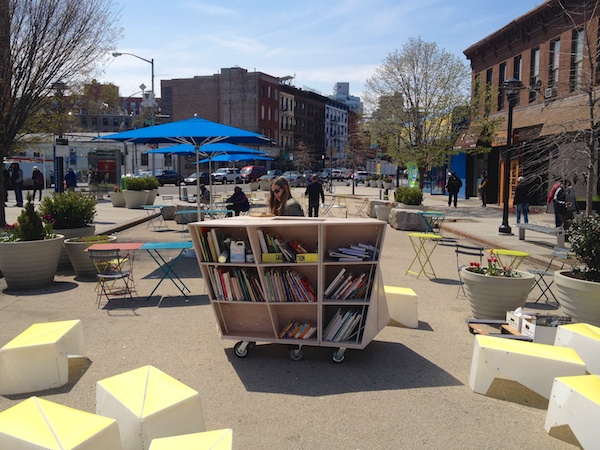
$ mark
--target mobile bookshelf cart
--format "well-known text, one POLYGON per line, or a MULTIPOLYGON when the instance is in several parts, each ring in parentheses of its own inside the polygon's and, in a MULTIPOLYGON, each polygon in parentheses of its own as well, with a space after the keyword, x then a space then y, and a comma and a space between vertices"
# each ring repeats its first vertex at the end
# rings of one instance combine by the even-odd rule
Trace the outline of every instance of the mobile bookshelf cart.
POLYGON ((234 347, 235 355, 245 357, 258 341, 290 345, 289 356, 293 361, 302 359, 302 346, 334 347, 333 360, 338 363, 344 361, 346 349, 363 349, 390 321, 379 263, 387 223, 373 219, 354 219, 243 216, 188 224, 196 254, 222 338, 238 340, 234 347))

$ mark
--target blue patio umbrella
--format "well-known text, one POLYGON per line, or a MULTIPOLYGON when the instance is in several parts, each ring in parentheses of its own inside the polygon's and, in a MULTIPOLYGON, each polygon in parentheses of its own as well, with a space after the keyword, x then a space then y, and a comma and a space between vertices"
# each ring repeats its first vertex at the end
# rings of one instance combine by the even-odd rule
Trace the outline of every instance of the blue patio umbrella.
MULTIPOLYGON (((198 171, 198 164, 200 156, 209 157, 214 153, 210 150, 204 154, 204 147, 210 144, 245 144, 266 145, 275 144, 272 140, 264 135, 195 117, 189 119, 122 132, 101 137, 102 139, 143 144, 188 144, 193 146, 196 159, 196 171, 198 171)), ((200 178, 197 173, 197 187, 199 191, 200 178)), ((228 150, 218 150, 218 153, 228 153, 228 150)), ((246 150, 245 153, 253 153, 246 150)))
POLYGON ((257 160, 272 160, 275 159, 263 153, 259 154, 233 153, 231 154, 225 154, 217 155, 213 157, 204 159, 199 161, 199 163, 222 162, 236 161, 257 160))

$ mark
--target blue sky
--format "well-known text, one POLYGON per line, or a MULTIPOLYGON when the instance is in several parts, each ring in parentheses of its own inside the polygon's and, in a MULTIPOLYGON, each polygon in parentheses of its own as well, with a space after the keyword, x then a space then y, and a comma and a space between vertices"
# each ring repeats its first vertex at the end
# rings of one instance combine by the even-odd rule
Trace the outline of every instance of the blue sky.
MULTIPOLYGON (((124 29, 124 36, 118 44, 117 51, 132 53, 149 60, 154 58, 156 92, 160 97, 160 80, 216 74, 221 68, 237 66, 266 73, 277 77, 294 76, 293 85, 315 89, 324 95, 331 95, 337 81, 349 82, 351 94, 361 96, 366 81, 389 53, 402 49, 408 38, 421 36, 424 41, 433 42, 467 62, 462 51, 540 4, 542 0, 506 0, 502 2, 487 0, 300 0, 293 1, 238 0, 147 0, 143 1, 121 1, 121 25, 124 29)), ((114 57, 107 55, 103 74, 97 79, 119 85, 121 96, 129 96, 139 91, 142 83, 151 88, 151 65, 130 56, 114 57)))

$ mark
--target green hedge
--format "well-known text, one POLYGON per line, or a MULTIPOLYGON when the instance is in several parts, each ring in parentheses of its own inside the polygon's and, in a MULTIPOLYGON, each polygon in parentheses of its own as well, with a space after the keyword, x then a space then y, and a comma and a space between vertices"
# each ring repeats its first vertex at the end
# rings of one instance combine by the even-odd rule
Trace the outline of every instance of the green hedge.
POLYGON ((413 188, 405 186, 401 186, 396 189, 395 194, 395 200, 400 203, 408 205, 421 205, 423 198, 423 194, 420 188, 415 187, 413 188))

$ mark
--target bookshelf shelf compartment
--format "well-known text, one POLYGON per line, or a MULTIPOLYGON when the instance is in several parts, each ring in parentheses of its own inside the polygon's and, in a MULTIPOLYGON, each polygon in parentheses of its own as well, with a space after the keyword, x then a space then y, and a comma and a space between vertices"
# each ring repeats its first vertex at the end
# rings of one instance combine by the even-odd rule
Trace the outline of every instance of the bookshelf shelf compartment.
POLYGON ((190 232, 222 339, 238 339, 236 355, 243 357, 256 341, 285 344, 298 347, 289 353, 292 360, 302 359, 302 346, 319 346, 335 348, 333 360, 340 363, 344 358, 346 349, 364 349, 370 342, 389 322, 389 317, 378 260, 385 236, 386 224, 375 219, 322 219, 316 220, 286 217, 258 218, 244 216, 189 224, 190 232), (246 242, 246 252, 251 251, 255 262, 237 263, 213 261, 206 247, 206 238, 216 235, 246 242), (278 237, 282 242, 296 241, 311 252, 311 262, 297 262, 289 255, 286 261, 262 262, 265 245, 263 238, 265 234, 278 237), (352 246, 370 247, 371 260, 339 261, 329 258, 329 250, 352 246), (221 279, 226 272, 231 276, 240 275, 243 280, 242 293, 256 288, 255 295, 243 295, 244 300, 239 300, 240 292, 227 294, 221 279), (338 289, 328 289, 341 271, 351 278, 347 281, 346 292, 332 295, 338 289), (335 333, 327 327, 338 312, 354 311, 335 333), (310 285, 301 287, 302 279, 310 285), (279 277, 275 286, 274 274, 279 277), (288 285, 281 285, 283 279, 288 285))

